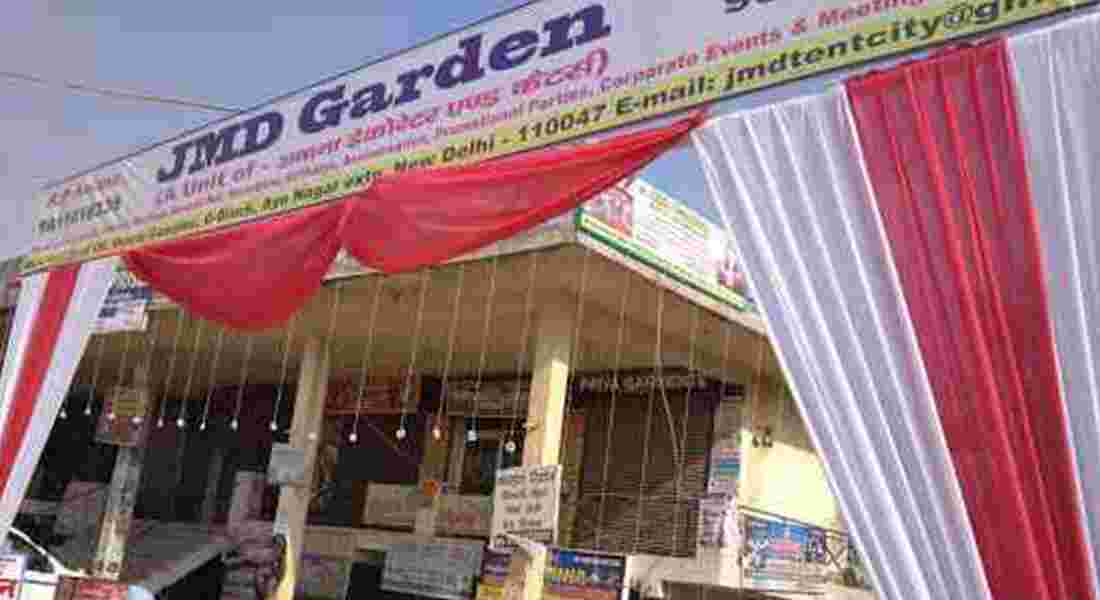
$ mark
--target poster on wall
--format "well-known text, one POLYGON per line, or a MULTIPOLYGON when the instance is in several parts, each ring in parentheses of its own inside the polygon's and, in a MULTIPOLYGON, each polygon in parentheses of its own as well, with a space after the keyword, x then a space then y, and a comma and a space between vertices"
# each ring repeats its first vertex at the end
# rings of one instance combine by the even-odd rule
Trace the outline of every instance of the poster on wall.
POLYGON ((303 553, 299 565, 299 575, 295 598, 302 600, 345 600, 351 576, 352 560, 348 558, 331 557, 315 554, 303 553))
POLYGON ((734 250, 733 243, 722 228, 704 218, 700 214, 641 179, 635 178, 607 190, 583 206, 578 217, 579 229, 623 254, 637 260, 738 309, 755 311, 746 276, 734 250))
POLYGON ((8 554, 0 554, 0 600, 20 600, 21 586, 27 566, 27 556, 20 554, 12 553, 8 554))
POLYGON ((100 256, 326 202, 361 191, 382 174, 463 164, 509 155, 586 136, 771 86, 1055 13, 1075 4, 1074 0, 1011 3, 986 0, 927 0, 910 2, 682 0, 671 13, 666 4, 599 0, 547 0, 532 2, 357 69, 44 188, 36 196, 31 249, 22 266, 27 271, 100 256))
POLYGON ((391 544, 386 551, 384 568, 381 588, 387 591, 450 600, 463 600, 473 597, 476 577, 482 565, 483 553, 483 543, 439 542, 425 543, 417 542, 391 544))
POLYGON ((546 544, 552 544, 556 541, 561 498, 562 465, 545 465, 497 470, 494 493, 490 548, 496 551, 514 547, 514 543, 507 538, 507 534, 546 544))
POLYGON ((824 589, 824 565, 820 563, 815 555, 819 550, 815 541, 820 538, 821 530, 807 525, 752 515, 745 515, 745 531, 746 539, 742 550, 745 588, 757 590, 819 593, 824 589))
MULTIPOLYGON (((617 600, 621 597, 626 575, 626 556, 554 548, 550 548, 547 568, 545 572, 543 597, 547 600, 617 600)), ((510 568, 511 554, 486 551, 477 600, 503 600, 505 584, 510 568)))
POLYGON ((741 448, 742 406, 741 397, 723 397, 716 408, 714 419, 714 440, 711 447, 707 480, 707 494, 723 494, 737 498, 742 463, 741 448))

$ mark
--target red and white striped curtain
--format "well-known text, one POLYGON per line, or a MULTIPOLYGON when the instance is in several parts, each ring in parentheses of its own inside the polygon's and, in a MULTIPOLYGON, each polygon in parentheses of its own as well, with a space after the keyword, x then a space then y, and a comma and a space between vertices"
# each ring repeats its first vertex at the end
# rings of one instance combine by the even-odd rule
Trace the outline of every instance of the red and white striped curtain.
POLYGON ((17 304, 0 381, 0 521, 0 540, 5 538, 31 479, 55 419, 62 405, 112 281, 118 258, 109 258, 85 264, 56 269, 23 279, 17 304))
POLYGON ((1100 17, 1090 16, 1021 37, 950 50, 924 60, 855 78, 829 93, 714 120, 694 134, 714 198, 739 248, 802 412, 827 465, 828 475, 882 597, 892 599, 1097 599, 1097 552, 1100 548, 1100 388, 1096 363, 1100 347, 1100 244, 1096 243, 1100 214, 1100 121, 1094 114, 1100 95, 1100 17))

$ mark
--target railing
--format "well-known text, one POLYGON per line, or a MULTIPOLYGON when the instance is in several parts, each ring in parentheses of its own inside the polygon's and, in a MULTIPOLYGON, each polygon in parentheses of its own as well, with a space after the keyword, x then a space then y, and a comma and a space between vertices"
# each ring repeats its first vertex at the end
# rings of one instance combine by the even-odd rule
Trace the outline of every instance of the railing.
POLYGON ((738 526, 741 533, 739 555, 745 588, 775 591, 817 593, 828 583, 870 589, 861 559, 852 539, 847 533, 746 506, 738 506, 738 526))

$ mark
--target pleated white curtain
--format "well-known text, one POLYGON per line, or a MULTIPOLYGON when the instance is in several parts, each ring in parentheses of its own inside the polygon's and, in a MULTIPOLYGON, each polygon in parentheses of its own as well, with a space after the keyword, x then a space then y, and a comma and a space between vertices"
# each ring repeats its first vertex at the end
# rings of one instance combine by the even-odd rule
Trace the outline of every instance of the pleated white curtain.
POLYGON ((1049 300, 1049 312, 1054 329, 1070 435, 1085 511, 1085 528, 1092 552, 1093 579, 1097 580, 1100 544, 1100 364, 1100 199, 1100 117, 1096 110, 1100 92, 1100 15, 1091 15, 1008 40, 1016 82, 1017 104, 1026 146, 1027 167, 1032 181, 1033 200, 1038 217, 1049 300))
POLYGON ((728 232, 732 235, 766 319, 773 342, 852 533, 867 559, 875 589, 885 600, 989 599, 990 593, 899 284, 874 205, 843 90, 836 89, 826 94, 714 120, 694 134, 711 192, 728 232))

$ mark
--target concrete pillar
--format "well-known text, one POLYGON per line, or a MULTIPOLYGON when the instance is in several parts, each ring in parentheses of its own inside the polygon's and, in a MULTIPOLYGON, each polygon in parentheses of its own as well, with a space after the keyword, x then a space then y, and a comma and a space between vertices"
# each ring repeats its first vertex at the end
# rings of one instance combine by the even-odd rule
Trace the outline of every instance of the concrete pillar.
MULTIPOLYGON (((92 563, 92 574, 97 577, 115 580, 120 578, 124 565, 126 547, 141 480, 147 439, 140 439, 135 447, 119 447, 109 488, 103 518, 100 525, 96 549, 92 563)), ((143 398, 142 403, 145 409, 143 430, 147 435, 151 404, 151 396, 148 379, 148 364, 143 363, 134 368, 133 387, 143 398)))
MULTIPOLYGON (((560 299, 546 304, 537 315, 535 344, 530 395, 528 406, 528 417, 523 459, 524 466, 552 465, 559 463, 566 402, 575 309, 573 303, 560 299)), ((544 548, 530 555, 516 549, 506 587, 509 596, 530 600, 542 599, 544 575, 548 558, 544 548)))
POLYGON ((286 573, 275 595, 276 600, 293 600, 297 579, 298 567, 302 553, 306 523, 312 492, 313 472, 322 425, 329 375, 329 343, 316 335, 306 339, 301 362, 289 441, 292 446, 305 452, 305 486, 283 486, 279 493, 275 526, 276 532, 285 534, 288 540, 286 573))

